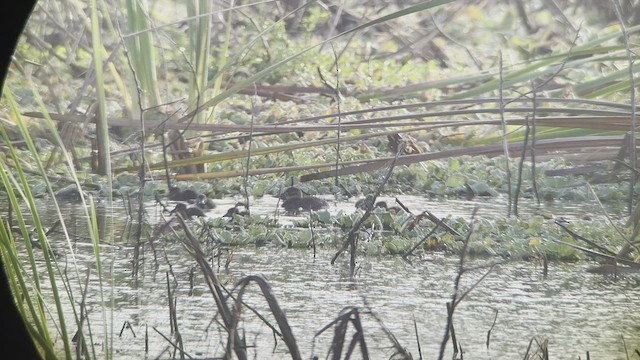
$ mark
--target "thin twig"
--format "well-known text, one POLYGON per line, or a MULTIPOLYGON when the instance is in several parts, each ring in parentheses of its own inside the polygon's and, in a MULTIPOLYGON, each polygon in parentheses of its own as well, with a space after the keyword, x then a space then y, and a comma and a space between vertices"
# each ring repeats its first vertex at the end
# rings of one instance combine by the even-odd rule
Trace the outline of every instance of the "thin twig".
POLYGON ((418 350, 419 359, 421 360, 423 358, 422 355, 421 348, 418 331, 417 323, 415 317, 415 315, 413 315, 414 330, 415 332, 416 338, 416 342, 418 350))
POLYGON ((166 336, 162 333, 154 326, 152 326, 152 329, 155 331, 162 337, 172 346, 175 348, 173 349, 179 349, 181 353, 182 354, 186 356, 190 359, 193 359, 193 356, 189 355, 191 354, 186 353, 184 349, 180 348, 180 346, 172 341, 171 340, 171 339, 166 336))
POLYGON ((495 309, 495 314, 493 322, 490 328, 487 332, 486 344, 486 348, 489 350, 491 333, 494 328, 496 323, 499 310, 497 309, 495 309))
POLYGON ((566 57, 560 64, 557 70, 536 86, 533 86, 532 82, 532 88, 530 91, 523 93, 516 97, 512 98, 505 102, 505 105, 515 101, 519 101, 520 99, 528 97, 529 94, 533 94, 537 92, 554 79, 565 69, 567 63, 571 58, 573 49, 575 46, 579 37, 581 27, 579 27, 575 34, 566 57))
POLYGON ((533 81, 531 81, 532 93, 532 102, 531 125, 531 140, 530 144, 531 168, 531 178, 533 191, 538 205, 542 204, 541 203, 540 198, 537 186, 536 171, 536 129, 537 91, 535 91, 535 87, 533 85, 533 81))
POLYGON ((129 52, 121 32, 119 22, 116 18, 117 31, 122 44, 124 44, 123 49, 129 68, 132 73, 134 82, 136 87, 137 102, 140 113, 140 147, 139 152, 141 159, 140 168, 138 174, 140 184, 138 192, 138 226, 134 237, 140 242, 142 235, 142 229, 145 222, 144 197, 143 195, 146 183, 146 169, 147 165, 145 153, 146 153, 146 129, 144 116, 145 110, 143 107, 141 94, 142 90, 137 75, 137 73, 130 59, 129 52))
POLYGON ((441 223, 436 223, 436 226, 426 235, 413 247, 402 255, 402 257, 405 261, 409 261, 408 256, 412 254, 414 250, 418 248, 419 247, 434 234, 439 227, 441 223))
POLYGON ((607 219, 607 220, 611 226, 615 229, 618 234, 628 242, 631 242, 633 238, 629 238, 617 225, 610 216, 604 206, 601 202, 595 190, 591 185, 590 183, 587 183, 586 186, 590 193, 591 193, 598 204, 600 209, 607 219))
POLYGON ((253 128, 255 120, 255 111, 256 111, 255 107, 254 98, 257 97, 257 90, 254 83, 254 90, 255 92, 254 97, 251 98, 251 126, 249 134, 248 144, 247 157, 245 169, 245 174, 243 178, 244 193, 245 199, 245 205, 248 212, 249 210, 250 203, 249 201, 248 182, 249 172, 251 161, 251 157, 253 134, 253 128))
MULTIPOLYGON (((371 316, 377 321, 380 327, 387 337, 392 343, 395 350, 395 355, 403 355, 399 357, 405 359, 410 359, 411 357, 406 348, 402 345, 394 334, 387 327, 374 311, 371 306, 368 302, 366 298, 362 298, 366 308, 371 316)), ((416 337, 417 335, 417 326, 416 328, 416 337)), ((414 319, 414 325, 415 323, 415 317, 414 319)))
POLYGON ((368 203, 365 212, 362 216, 353 226, 347 235, 347 239, 343 244, 343 245, 334 256, 331 261, 331 264, 334 264, 338 257, 351 245, 351 256, 350 260, 351 274, 355 275, 355 264, 356 240, 358 232, 364 223, 370 216, 374 207, 376 198, 378 197, 387 183, 394 169, 396 161, 404 149, 404 143, 400 143, 394 158, 391 160, 389 168, 386 175, 378 186, 373 196, 372 201, 368 203))
POLYGON ((526 156, 527 145, 529 139, 530 129, 528 121, 529 121, 529 117, 527 115, 525 118, 526 123, 525 124, 525 133, 524 137, 522 150, 519 164, 518 165, 518 172, 517 174, 516 185, 514 203, 514 214, 517 218, 518 214, 518 199, 519 199, 522 182, 522 173, 526 156))
POLYGON ((499 53, 499 113, 501 122, 503 151, 505 162, 508 202, 508 207, 507 216, 510 216, 511 212, 512 203, 511 180, 511 174, 509 162, 510 157, 509 154, 509 146, 507 136, 507 126, 504 114, 505 105, 504 96, 504 87, 503 64, 502 50, 499 53))
POLYGON ((576 233, 571 230, 565 225, 557 221, 556 220, 556 224, 566 232, 572 237, 577 240, 579 240, 604 253, 605 253, 610 256, 616 256, 616 253, 604 247, 599 245, 592 241, 576 233))
POLYGON ((336 171, 335 178, 335 186, 338 187, 339 183, 339 175, 338 173, 340 160, 341 134, 341 123, 342 119, 341 112, 341 99, 339 77, 339 73, 338 58, 332 42, 331 46, 334 56, 334 62, 336 74, 336 82, 335 91, 336 95, 337 117, 338 123, 336 143, 336 160, 335 167, 336 171))
MULTIPOLYGON (((479 279, 465 291, 461 294, 457 301, 455 305, 456 306, 473 290, 491 273, 495 266, 497 266, 499 263, 496 262, 489 265, 489 268, 481 278, 479 279)), ((465 267, 465 272, 469 271, 469 269, 465 267)))
POLYGON ((458 297, 459 288, 462 276, 465 271, 465 265, 466 255, 471 235, 474 229, 475 217, 479 208, 476 206, 473 210, 469 229, 463 242, 463 246, 460 252, 458 268, 457 274, 454 280, 454 290, 452 296, 451 301, 447 303, 448 309, 447 314, 447 322, 444 336, 441 343, 439 356, 438 359, 442 360, 444 356, 444 352, 449 341, 453 324, 453 317, 458 297))
POLYGON ((464 49, 467 54, 471 59, 476 66, 478 70, 482 71, 483 69, 481 62, 477 58, 470 49, 465 46, 464 44, 459 42, 455 39, 451 37, 441 29, 438 23, 433 14, 430 14, 432 23, 439 34, 445 38, 450 42, 464 49))

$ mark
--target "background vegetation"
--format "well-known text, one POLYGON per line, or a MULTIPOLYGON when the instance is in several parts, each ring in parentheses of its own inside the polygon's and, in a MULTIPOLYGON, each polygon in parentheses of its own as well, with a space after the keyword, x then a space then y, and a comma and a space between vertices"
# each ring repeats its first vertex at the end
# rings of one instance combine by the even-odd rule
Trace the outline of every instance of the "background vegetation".
MULTIPOLYGON (((331 195, 342 199, 382 192, 380 179, 387 175, 383 192, 434 196, 508 197, 509 214, 517 214, 517 199, 526 196, 541 203, 552 200, 584 201, 590 198, 626 206, 628 216, 636 206, 635 82, 638 9, 634 1, 399 1, 325 2, 321 1, 187 2, 126 0, 118 2, 40 1, 17 50, 5 88, 1 114, 4 145, 2 153, 3 187, 15 212, 20 235, 32 259, 27 271, 18 259, 10 222, 2 223, 3 257, 9 263, 13 285, 33 301, 20 310, 36 324, 30 329, 45 354, 57 353, 48 334, 27 222, 20 216, 21 202, 38 230, 37 239, 47 254, 47 235, 39 223, 34 198, 51 197, 67 186, 92 190, 86 194, 108 199, 139 194, 165 196, 169 184, 185 181, 213 198, 243 195, 247 199, 276 194, 294 182, 314 195, 331 195), (24 282, 25 272, 31 270, 34 284, 24 282)), ((421 240, 430 238, 433 218, 376 210, 366 224, 371 209, 363 214, 316 214, 297 225, 310 229, 303 236, 276 229, 271 237, 261 237, 273 224, 261 218, 247 218, 231 227, 217 218, 210 223, 215 238, 226 244, 262 244, 274 241, 288 247, 341 246, 346 233, 363 225, 394 232, 392 236, 357 249, 364 254, 408 254, 421 240), (343 230, 313 233, 313 227, 343 230)), ((509 257, 574 260, 583 254, 577 247, 575 233, 555 231, 543 224, 544 213, 525 218, 511 217, 476 226, 470 242, 471 224, 456 218, 447 223, 451 230, 426 243, 420 249, 509 257), (544 247, 541 238, 554 239, 544 247)), ((596 251, 635 267, 637 215, 624 222, 621 217, 608 224, 580 223, 583 237, 603 239, 596 251)), ((61 273, 54 259, 45 259, 50 283, 61 273)), ((96 245, 97 272, 101 273, 98 235, 91 233, 96 245)), ((96 228, 95 217, 87 207, 87 229, 96 228)), ((143 198, 139 195, 139 223, 144 223, 143 198)), ((65 337, 64 353, 71 358, 72 347, 65 337)), ((57 319, 63 335, 65 318, 57 319)))

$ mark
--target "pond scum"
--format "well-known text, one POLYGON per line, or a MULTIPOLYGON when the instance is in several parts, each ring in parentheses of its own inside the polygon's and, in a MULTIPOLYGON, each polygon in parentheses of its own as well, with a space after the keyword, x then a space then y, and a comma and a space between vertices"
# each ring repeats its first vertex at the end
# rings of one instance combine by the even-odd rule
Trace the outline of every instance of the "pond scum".
MULTIPOLYGON (((589 271, 616 276, 640 270, 637 247, 640 230, 640 207, 637 203, 636 109, 635 105, 636 38, 640 25, 627 27, 637 10, 631 2, 573 6, 576 13, 589 15, 590 7, 607 19, 595 29, 583 30, 560 10, 545 3, 532 17, 523 1, 492 1, 457 8, 452 0, 413 1, 365 5, 362 14, 333 3, 286 1, 276 7, 262 2, 213 10, 211 1, 176 5, 176 22, 158 21, 142 1, 125 0, 127 21, 114 8, 92 0, 85 9, 72 2, 45 2, 33 18, 44 25, 30 32, 16 52, 15 74, 3 89, 3 119, 12 125, 0 126, 3 142, 0 175, 9 206, 0 223, 0 251, 15 303, 42 358, 113 358, 113 340, 105 320, 102 329, 90 329, 85 300, 90 275, 98 279, 103 318, 108 319, 109 272, 105 271, 95 203, 122 201, 131 219, 135 219, 132 277, 136 278, 144 250, 150 247, 155 259, 160 241, 179 241, 195 260, 215 302, 219 327, 226 335, 222 358, 250 358, 241 320, 252 312, 286 345, 291 359, 303 359, 298 343, 269 283, 259 275, 246 276, 230 290, 219 281, 213 262, 225 262, 223 248, 248 245, 337 250, 332 262, 345 253, 353 276, 360 256, 395 255, 409 262, 427 252, 441 252, 459 259, 440 344, 439 359, 451 348, 455 359, 464 357, 455 336, 454 317, 458 306, 500 262, 524 260, 539 262, 546 273, 548 262, 596 259, 602 263, 589 271), (416 212, 397 198, 394 204, 377 201, 383 193, 429 196, 508 197, 507 217, 493 220, 482 219, 474 209, 469 218, 438 217, 426 208, 416 212), (519 216, 519 202, 523 197, 543 201, 595 202, 593 213, 605 214, 605 223, 583 218, 569 224, 541 209, 530 217, 519 216), (92 242, 95 263, 84 271, 74 261, 74 246, 58 202, 76 202, 85 215, 87 233, 92 242), (285 189, 313 183, 280 205, 300 216, 292 228, 282 228, 274 217, 252 215, 250 200, 267 195, 279 196, 285 189), (354 212, 331 215, 318 195, 365 198, 354 212), (275 322, 247 306, 242 300, 249 285, 258 287, 275 322), (242 197, 222 218, 205 218, 209 198, 242 197), (59 220, 50 229, 44 226, 36 201, 42 196, 50 200, 59 220), (473 36, 474 52, 436 23, 449 23, 473 36), (143 204, 153 198, 165 210, 161 224, 150 224, 143 204), (602 203, 625 204, 630 215, 624 224, 609 214, 602 203), (48 239, 61 232, 69 264, 60 262, 48 239), (460 289, 461 279, 472 269, 486 273, 467 290, 460 289), (495 260, 482 268, 467 265, 473 256, 495 260), (411 27, 419 39, 409 39, 397 30, 411 27), (166 201, 170 196, 184 203, 172 209, 166 201), (542 40, 534 36, 542 26, 550 29, 542 40), (423 50, 412 48, 422 39, 431 39, 423 50), (46 303, 44 292, 53 294, 54 304, 46 303), (520 31, 504 43, 513 26, 520 31), (504 11, 501 25, 492 17, 504 11), (65 316, 65 306, 71 306, 72 317, 65 316), (421 19, 430 10, 431 22, 421 19), (78 282, 80 294, 71 290, 78 282)), ((317 334, 334 331, 327 357, 334 359, 370 358, 362 307, 346 307, 317 334)), ((167 286, 171 334, 164 337, 177 358, 192 357, 183 348, 174 292, 167 286)), ((533 337, 523 359, 550 359, 547 341, 533 337)), ((395 351, 393 359, 423 358, 406 350, 390 331, 385 330, 395 351)))

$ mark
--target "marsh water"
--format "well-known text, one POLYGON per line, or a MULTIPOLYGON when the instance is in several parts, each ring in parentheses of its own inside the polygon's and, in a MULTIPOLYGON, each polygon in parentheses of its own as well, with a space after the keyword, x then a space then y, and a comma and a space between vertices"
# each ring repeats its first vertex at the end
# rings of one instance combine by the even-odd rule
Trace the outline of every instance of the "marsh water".
MULTIPOLYGON (((331 264, 335 250, 319 249, 312 251, 271 246, 230 248, 214 266, 221 281, 230 289, 245 275, 261 275, 267 279, 290 324, 304 358, 326 358, 334 329, 318 334, 346 308, 358 306, 370 355, 374 359, 389 359, 394 352, 385 328, 416 358, 432 359, 437 357, 446 326, 446 304, 451 298, 459 259, 438 253, 427 254, 409 264, 397 256, 358 257, 359 269, 355 277, 350 277, 347 256, 331 264)), ((540 263, 520 261, 500 264, 461 302, 454 315, 455 336, 465 359, 522 359, 533 340, 529 354, 533 353, 536 343, 547 341, 551 359, 609 359, 622 359, 640 347, 640 277, 614 277, 585 273, 586 263, 550 263, 547 277, 543 273, 540 263)), ((168 242, 156 244, 157 261, 148 250, 141 255, 139 273, 132 277, 135 242, 126 238, 127 216, 117 202, 101 219, 101 256, 106 278, 102 279, 103 292, 95 273, 95 257, 90 240, 83 237, 86 222, 83 208, 69 205, 62 208, 70 233, 77 234, 69 243, 62 236, 50 238, 56 252, 67 254, 59 260, 71 282, 76 304, 80 302, 80 289, 84 284, 87 269, 91 268, 86 303, 94 348, 102 352, 106 332, 113 344, 115 358, 171 358, 174 354, 169 316, 167 282, 174 290, 177 324, 185 352, 192 358, 212 358, 223 354, 226 334, 222 329, 214 301, 193 259, 181 244, 168 242)), ((474 207, 479 206, 482 216, 491 218, 507 214, 505 200, 433 200, 411 196, 399 196, 403 203, 417 211, 428 209, 440 218, 448 215, 470 217, 474 207)), ((243 329, 253 359, 289 359, 286 346, 254 315, 245 309, 243 329)), ((590 215, 594 221, 604 221, 595 202, 570 205, 566 203, 547 204, 547 210, 568 218, 590 215)), ((243 300, 275 324, 257 286, 250 286, 243 300)), ((267 196, 252 200, 252 213, 273 216, 278 199, 267 196)), ((465 272, 460 288, 469 289, 487 270, 465 272)), ((218 206, 207 215, 218 218, 239 199, 216 200, 218 206)), ((336 202, 330 199, 332 212, 353 211, 355 200, 336 202)), ((152 222, 160 222, 160 209, 151 201, 146 207, 152 222)), ((40 214, 54 214, 51 204, 44 200, 38 205, 40 214)), ((521 213, 531 213, 534 204, 523 203, 521 213)), ((289 224, 294 218, 280 215, 280 223, 289 224)), ((489 263, 492 259, 475 260, 468 265, 489 263)), ((70 306, 67 311, 68 319, 74 319, 70 306)), ((449 344, 446 358, 451 358, 452 348, 449 344)), ((76 330, 71 320, 71 336, 76 330)))

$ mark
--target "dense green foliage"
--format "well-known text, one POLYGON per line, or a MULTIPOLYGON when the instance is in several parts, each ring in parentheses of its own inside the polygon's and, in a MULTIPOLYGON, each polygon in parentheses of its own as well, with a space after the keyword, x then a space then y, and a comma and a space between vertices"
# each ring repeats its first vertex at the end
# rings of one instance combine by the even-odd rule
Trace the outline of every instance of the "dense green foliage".
MULTIPOLYGON (((20 311, 35 324, 30 328, 46 355, 56 353, 39 287, 41 278, 68 291, 56 293, 56 320, 67 359, 73 352, 60 302, 80 298, 69 287, 69 279, 55 280, 63 272, 48 251, 48 240, 33 200, 44 197, 55 204, 61 224, 65 221, 54 199, 56 190, 81 187, 97 198, 136 199, 165 203, 170 183, 193 188, 213 199, 259 200, 295 183, 311 194, 348 202, 375 193, 381 186, 383 196, 410 195, 432 199, 479 199, 510 202, 509 216, 448 216, 442 220, 450 229, 438 228, 423 208, 388 211, 377 207, 357 233, 357 255, 419 257, 435 252, 459 255, 466 247, 468 255, 512 259, 573 261, 589 257, 574 246, 581 245, 563 226, 615 253, 628 246, 633 250, 621 256, 632 262, 637 256, 634 222, 625 223, 629 207, 636 204, 635 154, 622 137, 636 126, 635 111, 628 103, 634 93, 639 26, 623 27, 637 22, 630 7, 618 18, 610 5, 580 1, 532 2, 491 0, 475 4, 443 0, 357 3, 352 6, 293 1, 241 4, 229 10, 212 1, 177 2, 124 0, 119 6, 93 1, 86 7, 74 1, 41 1, 19 46, 2 101, 1 195, 8 197, 14 210, 28 208, 18 215, 18 235, 13 234, 4 219, 0 227, 0 252, 9 269, 16 296, 28 299, 20 311), (584 214, 567 225, 544 211, 553 202, 585 204, 584 214), (35 225, 46 268, 37 268, 28 227, 35 225), (537 209, 514 214, 517 200, 540 201, 537 209), (19 246, 28 250, 29 263, 23 265, 17 256, 19 246), (394 158, 399 162, 385 184, 381 184, 394 158), (607 209, 615 209, 610 220, 603 220, 607 209), (345 174, 334 177, 336 167, 345 174), (30 272, 34 283, 24 281, 30 272)), ((188 220, 209 256, 222 248, 244 246, 339 249, 365 212, 355 209, 304 214, 286 228, 270 213, 188 220)), ((158 227, 142 215, 136 245, 189 237, 185 228, 151 237, 158 227)), ((90 198, 81 198, 95 254, 97 275, 102 282, 101 246, 90 198)), ((104 329, 102 340, 82 338, 85 343, 103 342, 110 357, 109 332, 104 329)), ((79 329, 83 316, 73 313, 79 329)), ((84 348, 86 358, 97 357, 84 348)))

